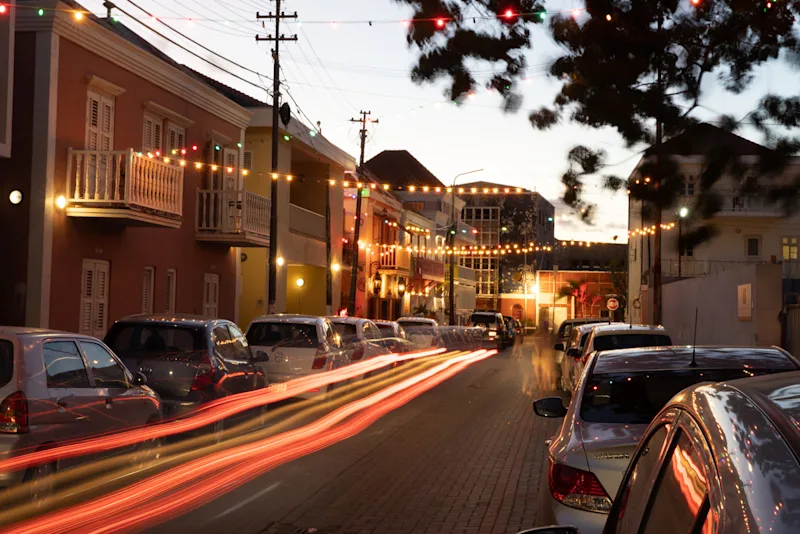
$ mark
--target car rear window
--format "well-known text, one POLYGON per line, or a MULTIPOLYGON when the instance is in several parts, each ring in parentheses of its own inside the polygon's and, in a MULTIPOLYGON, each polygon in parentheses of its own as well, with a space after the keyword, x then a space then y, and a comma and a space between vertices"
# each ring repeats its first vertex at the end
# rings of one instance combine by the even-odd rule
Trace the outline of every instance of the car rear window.
POLYGON ((672 345, 669 335, 661 334, 629 333, 630 334, 620 333, 595 337, 593 349, 598 351, 658 346, 668 346, 672 345))
POLYGON ((584 390, 580 408, 580 416, 584 421, 596 423, 631 424, 649 424, 671 398, 685 388, 703 382, 716 382, 789 371, 793 369, 759 369, 738 367, 734 369, 680 369, 654 372, 612 373, 595 374, 589 377, 584 390))
POLYGON ((178 325, 142 322, 144 323, 116 323, 105 337, 105 342, 119 357, 135 354, 172 352, 170 353, 202 351, 207 350, 207 343, 203 329, 178 325))
POLYGON ((493 314, 473 314, 470 319, 471 324, 496 324, 497 320, 497 316, 493 314))
POLYGON ((3 386, 9 383, 13 377, 14 361, 14 348, 12 343, 7 340, 0 340, 0 386, 3 386))
POLYGON ((349 342, 358 341, 357 329, 355 324, 342 323, 338 323, 334 322, 333 325, 334 330, 338 333, 341 338, 343 342, 349 342))
POLYGON ((260 322, 251 325, 246 336, 249 344, 252 346, 274 346, 278 345, 286 347, 297 348, 314 347, 319 344, 317 329, 315 324, 282 323, 260 322))
POLYGON ((395 337, 395 334, 393 328, 389 325, 377 325, 382 337, 384 338, 395 337))

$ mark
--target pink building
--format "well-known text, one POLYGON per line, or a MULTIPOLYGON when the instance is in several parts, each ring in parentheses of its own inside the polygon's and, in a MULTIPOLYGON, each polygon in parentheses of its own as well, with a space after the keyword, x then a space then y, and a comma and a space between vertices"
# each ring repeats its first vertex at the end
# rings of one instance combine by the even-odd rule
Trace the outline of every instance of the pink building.
POLYGON ((236 192, 242 190, 241 162, 244 131, 250 120, 250 113, 212 88, 199 75, 171 60, 119 23, 84 15, 79 21, 70 10, 83 8, 71 1, 60 1, 40 16, 32 9, 17 9, 14 53, 13 148, 8 158, 0 158, 3 198, 0 204, 0 226, 8 230, 0 248, 4 257, 0 288, 0 324, 22 324, 55 328, 102 336, 113 321, 129 314, 147 312, 194 313, 238 319, 239 246, 268 246, 268 198, 253 215, 246 212, 253 203, 237 201, 236 192), (22 200, 16 204, 6 201, 10 191, 22 192, 22 200), (232 222, 225 225, 207 224, 211 220, 232 222), (241 232, 241 221, 246 219, 248 232, 241 232))

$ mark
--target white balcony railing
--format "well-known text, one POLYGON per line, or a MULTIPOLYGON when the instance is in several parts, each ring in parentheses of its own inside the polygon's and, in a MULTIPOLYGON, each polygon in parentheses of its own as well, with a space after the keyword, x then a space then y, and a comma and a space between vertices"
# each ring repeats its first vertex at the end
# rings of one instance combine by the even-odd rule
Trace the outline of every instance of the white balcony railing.
POLYGON ((776 205, 769 202, 763 197, 752 195, 736 195, 723 197, 721 209, 718 214, 722 216, 755 217, 778 217, 782 214, 780 208, 776 205))
POLYGON ((327 241, 326 232, 325 217, 317 213, 290 203, 290 232, 307 237, 325 242, 327 241))
POLYGON ((717 274, 723 271, 736 269, 748 265, 770 263, 767 261, 755 259, 751 260, 737 261, 701 260, 687 258, 681 258, 679 267, 679 261, 675 259, 666 260, 662 260, 662 276, 667 277, 675 277, 679 276, 679 271, 681 277, 693 277, 717 274))
POLYGON ((69 148, 68 153, 67 184, 67 198, 69 206, 145 210, 176 217, 182 217, 184 167, 163 162, 159 159, 145 156, 140 156, 131 149, 119 151, 75 150, 69 148))
POLYGON ((397 247, 393 248, 389 248, 379 256, 379 264, 381 269, 394 270, 403 270, 408 271, 410 268, 410 252, 401 247, 397 247))
POLYGON ((198 190, 197 199, 197 217, 196 230, 198 239, 224 242, 235 245, 249 246, 256 245, 267 245, 269 237, 270 203, 269 199, 243 189, 237 190, 198 190))

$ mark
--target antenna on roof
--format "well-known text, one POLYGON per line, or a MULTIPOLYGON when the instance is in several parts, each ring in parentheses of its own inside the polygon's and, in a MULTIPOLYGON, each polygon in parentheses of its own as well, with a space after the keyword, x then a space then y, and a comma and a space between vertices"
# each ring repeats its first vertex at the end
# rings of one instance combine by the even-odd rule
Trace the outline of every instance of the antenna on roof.
POLYGON ((694 334, 692 348, 692 360, 689 366, 692 367, 697 367, 696 358, 695 360, 696 344, 697 325, 698 319, 698 309, 696 308, 694 328, 694 334))

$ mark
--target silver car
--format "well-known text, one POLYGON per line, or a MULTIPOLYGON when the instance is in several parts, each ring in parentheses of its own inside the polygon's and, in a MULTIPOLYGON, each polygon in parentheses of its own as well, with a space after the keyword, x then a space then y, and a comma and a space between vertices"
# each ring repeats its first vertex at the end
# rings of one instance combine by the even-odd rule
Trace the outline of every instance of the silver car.
MULTIPOLYGON (((146 380, 142 374, 132 375, 110 349, 96 338, 77 334, 49 330, 19 327, 0 327, 0 458, 52 447, 57 444, 142 426, 162 420, 161 401, 156 393, 144 384, 146 380)), ((24 481, 31 481, 31 497, 41 497, 47 482, 39 482, 57 471, 86 460, 86 458, 74 458, 31 467, 22 472, 0 472, 0 489, 24 481)), ((148 442, 135 445, 136 449, 154 445, 148 442)), ((130 452, 129 448, 114 453, 130 452)))
MULTIPOLYGON (((794 372, 736 380, 724 383, 696 385, 678 394, 657 415, 644 434, 627 469, 603 530, 604 534, 613 534, 693 532, 704 534, 796 534, 800 528, 800 508, 795 504, 800 493, 800 443, 797 426, 800 419, 800 373, 794 372)), ((591 531, 571 526, 558 526, 526 531, 531 534, 584 534, 591 531)))
POLYGON ((682 389, 701 382, 729 380, 746 376, 760 375, 799 370, 800 365, 791 355, 779 348, 664 347, 597 352, 591 358, 567 410, 559 397, 537 400, 533 406, 537 414, 546 417, 565 417, 561 430, 549 445, 548 490, 542 492, 537 523, 541 525, 564 524, 577 526, 583 534, 595 534, 601 532, 612 504, 611 496, 615 495, 632 454, 647 426, 667 402, 682 389))

